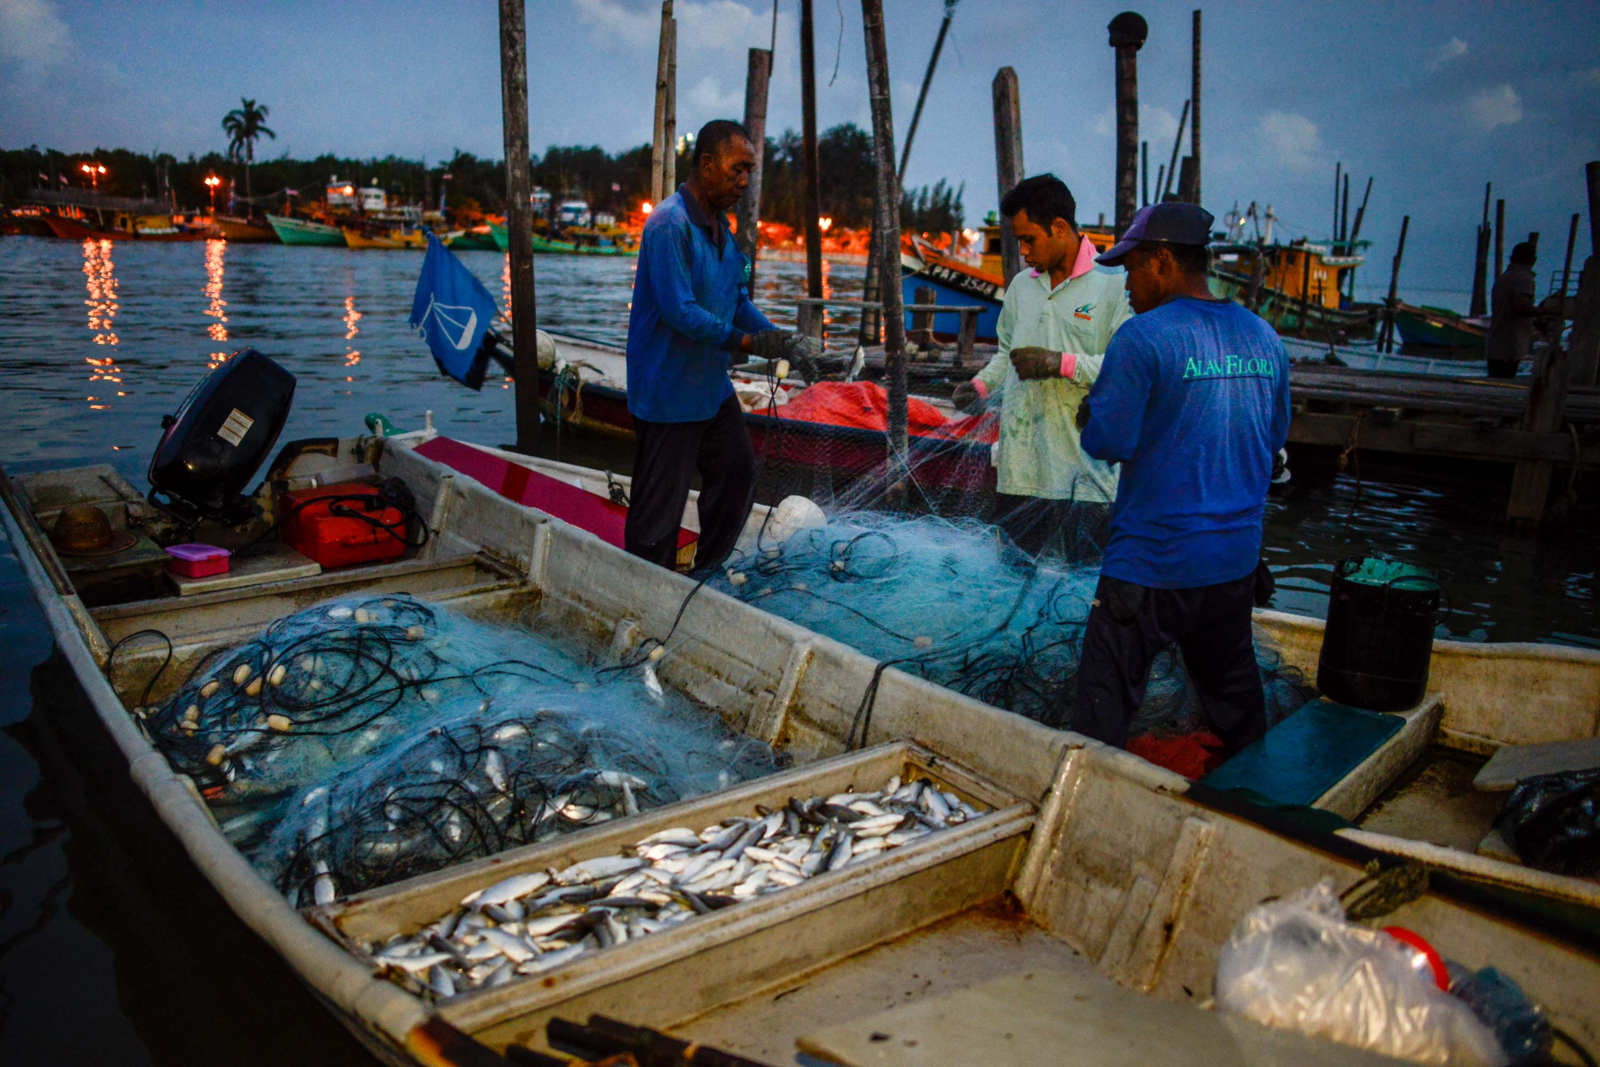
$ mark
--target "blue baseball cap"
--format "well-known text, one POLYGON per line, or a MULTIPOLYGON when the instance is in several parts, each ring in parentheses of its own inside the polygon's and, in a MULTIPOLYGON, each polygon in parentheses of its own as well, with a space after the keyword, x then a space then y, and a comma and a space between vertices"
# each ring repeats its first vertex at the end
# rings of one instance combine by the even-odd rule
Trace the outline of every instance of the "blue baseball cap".
POLYGON ((1096 263, 1109 266, 1120 265, 1123 259, 1140 244, 1150 242, 1205 247, 1210 241, 1214 215, 1197 205, 1183 202, 1165 202, 1144 207, 1137 213, 1119 241, 1111 248, 1096 257, 1096 263))

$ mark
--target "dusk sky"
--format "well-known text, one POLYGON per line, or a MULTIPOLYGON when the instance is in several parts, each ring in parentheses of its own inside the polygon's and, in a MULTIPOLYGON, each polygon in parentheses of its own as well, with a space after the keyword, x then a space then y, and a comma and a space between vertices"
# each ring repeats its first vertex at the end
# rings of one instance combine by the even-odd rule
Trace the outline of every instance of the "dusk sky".
MULTIPOLYGON (((1571 213, 1584 210, 1582 164, 1600 157, 1600 9, 1593 3, 1279 3, 1213 3, 1204 7, 1203 169, 1206 206, 1220 217, 1235 204, 1272 203, 1287 236, 1325 237, 1331 225, 1334 163, 1353 170, 1353 199, 1370 173, 1376 179, 1362 235, 1375 241, 1363 282, 1385 285, 1402 214, 1413 216, 1401 288, 1419 301, 1447 300, 1429 289, 1466 290, 1485 180, 1506 200, 1510 232, 1542 231, 1541 288, 1560 263, 1571 213)), ((502 153, 496 8, 492 1, 82 4, 71 0, 0 0, 0 146, 84 150, 97 146, 193 153, 225 148, 219 119, 245 95, 268 104, 278 139, 258 146, 258 154, 448 157, 454 148, 497 159, 502 153)), ((989 83, 1000 66, 1012 65, 1020 76, 1026 169, 1053 171, 1073 186, 1084 221, 1113 210, 1113 58, 1104 27, 1129 1, 1065 3, 962 0, 911 156, 907 184, 965 181, 968 219, 979 219, 996 201, 989 83)), ((614 151, 649 141, 659 5, 651 0, 535 0, 528 5, 531 144, 595 143, 614 151)), ((714 117, 741 117, 747 49, 770 40, 771 0, 679 0, 679 131, 714 117)), ((1151 141, 1151 172, 1168 157, 1179 111, 1188 93, 1191 3, 1142 2, 1151 35, 1140 56, 1141 136, 1151 141)), ((838 3, 816 5, 820 124, 869 123, 860 5, 838 3)), ((903 138, 942 12, 941 0, 885 0, 897 134, 903 138)), ((769 131, 800 126, 796 0, 780 0, 769 131)), ((1586 217, 1578 262, 1588 250, 1586 217)))

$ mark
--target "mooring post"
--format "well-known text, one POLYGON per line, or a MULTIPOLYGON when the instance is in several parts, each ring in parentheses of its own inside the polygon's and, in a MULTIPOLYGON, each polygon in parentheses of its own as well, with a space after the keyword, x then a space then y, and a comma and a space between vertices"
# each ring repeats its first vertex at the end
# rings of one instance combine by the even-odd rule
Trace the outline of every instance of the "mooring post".
POLYGON ((675 17, 670 20, 668 31, 668 56, 663 128, 665 139, 662 182, 662 198, 672 195, 677 189, 678 144, 676 118, 677 29, 677 22, 675 17))
POLYGON ((1567 316, 1568 306, 1567 302, 1570 286, 1570 276, 1580 218, 1580 213, 1574 213, 1571 218, 1569 232, 1559 290, 1562 300, 1563 316, 1567 316))
POLYGON ((658 205, 665 196, 662 189, 662 176, 665 172, 664 163, 666 147, 665 121, 667 101, 667 88, 672 19, 672 0, 663 0, 658 43, 658 61, 656 79, 654 125, 652 147, 650 193, 652 205, 658 205))
POLYGON ((815 57, 813 33, 813 0, 801 0, 800 35, 804 186, 803 206, 805 217, 803 221, 807 268, 807 292, 814 300, 822 297, 822 267, 820 217, 820 186, 816 121, 815 57))
POLYGON ((885 372, 888 401, 887 421, 889 456, 889 498, 892 503, 903 503, 908 466, 908 411, 905 328, 901 287, 898 283, 900 249, 899 184, 895 171, 893 124, 885 30, 881 0, 862 0, 876 173, 875 220, 881 236, 879 270, 883 281, 881 298, 885 340, 885 372))
POLYGON ((1114 228, 1119 237, 1130 224, 1137 208, 1138 95, 1137 80, 1137 53, 1147 38, 1148 28, 1146 21, 1135 12, 1123 12, 1113 18, 1108 25, 1109 44, 1116 50, 1115 74, 1116 143, 1116 195, 1114 228))
POLYGON ((737 236, 740 246, 751 266, 753 284, 758 254, 760 206, 764 165, 765 132, 768 92, 772 62, 772 51, 752 47, 748 53, 748 63, 744 123, 755 151, 755 163, 748 190, 737 206, 737 236))
POLYGON ((1195 162, 1194 157, 1186 155, 1180 161, 1178 188, 1178 201, 1194 203, 1195 162))
MULTIPOLYGON (((1528 390, 1522 428, 1529 432, 1543 435, 1559 433, 1563 422, 1565 403, 1569 385, 1569 363, 1567 351, 1558 343, 1552 343, 1536 361, 1534 376, 1528 390)), ((1543 516, 1554 469, 1552 460, 1520 460, 1515 464, 1507 516, 1513 525, 1526 530, 1537 528, 1543 516)))
MULTIPOLYGON (((1024 179, 1024 171, 1020 113, 1020 90, 1018 78, 1013 68, 1004 66, 997 73, 992 84, 998 199, 1002 201, 1008 192, 1024 179)), ((1001 214, 1000 227, 1003 278, 1007 285, 1021 268, 1021 256, 1009 219, 1001 214)))
MULTIPOLYGON (((1350 172, 1344 172, 1341 217, 1339 227, 1339 239, 1342 243, 1347 241, 1349 222, 1349 198, 1350 172)), ((1350 251, 1346 244, 1345 253, 1347 256, 1350 251)))
POLYGON ((1301 337, 1306 337, 1308 330, 1310 287, 1310 270, 1312 254, 1310 241, 1307 237, 1302 247, 1302 270, 1301 289, 1299 303, 1299 333, 1301 337))
POLYGON ((1333 193, 1333 227, 1331 233, 1331 242, 1335 247, 1340 238, 1340 194, 1342 162, 1336 162, 1335 179, 1333 193))
MULTIPOLYGON (((909 340, 917 345, 920 349, 932 347, 935 342, 934 335, 934 313, 930 311, 912 310, 912 329, 909 340)), ((914 291, 914 304, 925 306, 937 304, 936 292, 932 286, 917 286, 914 291)))
POLYGON ((1158 173, 1155 185, 1156 200, 1159 202, 1163 199, 1163 193, 1165 172, 1166 164, 1158 164, 1158 173))
POLYGON ((1385 304, 1385 313, 1382 337, 1384 351, 1392 353, 1394 346, 1394 321, 1398 298, 1397 294, 1398 276, 1401 265, 1409 224, 1409 215, 1405 215, 1403 219, 1397 247, 1392 266, 1391 280, 1385 304))
POLYGON ((1158 182, 1157 202, 1164 202, 1172 191, 1172 186, 1178 182, 1178 160, 1185 128, 1188 120, 1191 104, 1190 100, 1185 100, 1180 113, 1180 117, 1170 158, 1166 168, 1164 182, 1158 182))
POLYGON ((527 100, 527 61, 525 27, 525 0, 499 0, 504 153, 506 170, 506 215, 510 284, 510 309, 513 350, 513 376, 515 384, 516 452, 536 456, 540 439, 540 404, 531 208, 531 176, 527 100))
POLYGON ((1492 183, 1486 183, 1482 220, 1477 230, 1473 283, 1469 307, 1469 316, 1482 316, 1487 310, 1487 261, 1489 246, 1489 211, 1492 183))
POLYGON ((1194 161, 1191 187, 1192 203, 1202 204, 1201 193, 1201 59, 1202 55, 1201 36, 1202 12, 1196 8, 1192 14, 1192 87, 1191 91, 1192 111, 1190 124, 1191 132, 1191 155, 1194 161))
POLYGON ((1495 248, 1494 281, 1498 281, 1504 268, 1505 199, 1498 199, 1496 203, 1495 235, 1494 240, 1495 248))
POLYGON ((1594 386, 1600 368, 1600 161, 1588 163, 1586 167, 1587 192, 1592 244, 1592 250, 1583 267, 1573 304, 1573 323, 1569 340, 1572 348, 1570 380, 1577 385, 1594 386))
MULTIPOLYGON (((1365 190, 1348 238, 1348 248, 1353 254, 1357 246, 1360 231, 1373 183, 1373 177, 1369 176, 1365 190)), ((1356 298, 1355 279, 1357 268, 1353 267, 1347 271, 1346 276, 1348 280, 1349 298, 1353 304, 1356 298)))
POLYGON ((1141 140, 1140 145, 1141 190, 1140 207, 1149 206, 1149 175, 1148 171, 1149 149, 1149 140, 1141 140))

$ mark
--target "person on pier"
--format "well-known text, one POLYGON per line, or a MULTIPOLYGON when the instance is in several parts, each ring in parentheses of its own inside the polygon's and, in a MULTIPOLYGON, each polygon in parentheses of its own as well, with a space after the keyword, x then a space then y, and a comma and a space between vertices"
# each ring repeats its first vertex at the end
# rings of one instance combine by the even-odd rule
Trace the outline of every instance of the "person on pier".
POLYGON ((1491 296, 1491 323, 1486 344, 1488 376, 1495 378, 1514 378, 1522 360, 1528 358, 1536 319, 1549 314, 1536 306, 1536 283, 1533 268, 1536 261, 1536 246, 1530 242, 1521 242, 1512 247, 1508 267, 1494 283, 1491 296))
POLYGON ((689 180, 654 208, 644 226, 637 263, 626 348, 628 408, 635 421, 636 445, 630 505, 625 528, 625 546, 628 552, 668 568, 676 566, 678 533, 695 473, 702 479, 698 508, 701 529, 695 557, 696 570, 714 567, 731 553, 752 507, 755 476, 754 453, 728 373, 733 355, 752 354, 775 361, 812 353, 812 340, 774 327, 749 297, 750 266, 734 239, 726 216, 747 190, 757 151, 739 123, 716 119, 701 128, 694 143, 689 180))
POLYGON ((1075 731, 1124 748, 1156 655, 1176 643, 1212 726, 1230 756, 1266 732, 1265 701, 1252 638, 1252 609, 1271 584, 1260 558, 1264 505, 1276 455, 1286 442, 1291 417, 1288 362, 1282 342, 1268 324, 1233 300, 1214 298, 1209 287, 1207 247, 1213 216, 1195 204, 1164 203, 1141 209, 1120 241, 1097 259, 1104 265, 1123 265, 1134 316, 1111 341, 1102 369, 1084 404, 1082 446, 1091 457, 1122 464, 1101 573, 1087 622, 1078 674, 1075 731))
POLYGON ((1006 194, 1001 203, 1029 269, 1015 275, 1006 290, 998 325, 998 353, 972 381, 957 386, 953 399, 961 410, 976 410, 986 403, 999 403, 1000 433, 995 455, 999 501, 996 520, 1022 549, 1036 554, 1048 548, 1074 555, 1085 546, 1063 541, 1069 531, 1082 531, 1091 543, 1101 540, 1105 516, 1116 491, 1117 473, 1112 465, 1097 461, 1083 453, 1075 420, 1078 406, 1099 374, 1109 340, 1131 314, 1121 277, 1095 270, 1095 248, 1076 225, 1076 202, 1067 185, 1050 173, 1026 178, 1006 194))

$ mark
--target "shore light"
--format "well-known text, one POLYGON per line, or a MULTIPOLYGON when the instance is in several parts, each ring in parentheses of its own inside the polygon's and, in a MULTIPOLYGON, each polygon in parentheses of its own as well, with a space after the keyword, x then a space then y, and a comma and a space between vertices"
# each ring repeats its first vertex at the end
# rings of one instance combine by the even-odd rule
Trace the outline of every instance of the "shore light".
POLYGON ((92 187, 97 192, 97 184, 98 176, 106 173, 107 171, 103 164, 95 163, 84 163, 80 165, 80 170, 91 177, 92 187))
POLYGON ((641 204, 641 213, 647 216, 653 211, 653 205, 648 201, 643 201, 641 204))
POLYGON ((221 179, 213 173, 207 176, 202 182, 208 186, 208 190, 210 194, 211 208, 211 213, 215 215, 215 194, 217 186, 221 184, 221 179))

